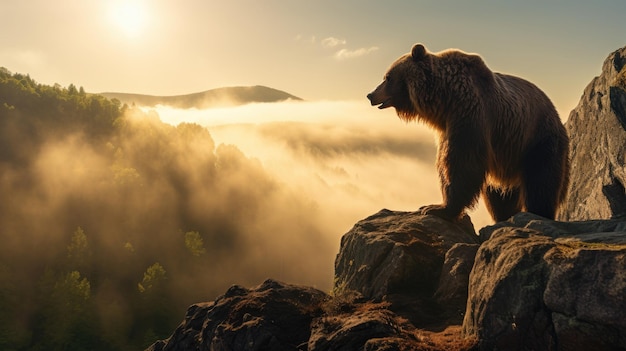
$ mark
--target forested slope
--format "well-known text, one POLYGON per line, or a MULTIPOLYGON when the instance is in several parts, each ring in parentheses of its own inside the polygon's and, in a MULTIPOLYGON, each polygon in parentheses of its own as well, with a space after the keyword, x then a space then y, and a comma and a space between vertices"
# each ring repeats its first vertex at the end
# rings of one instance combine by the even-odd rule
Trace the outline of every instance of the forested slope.
POLYGON ((256 284, 271 272, 282 271, 286 277, 305 277, 316 268, 304 257, 285 268, 279 256, 282 248, 290 247, 289 255, 297 256, 299 245, 313 247, 322 245, 313 206, 304 203, 270 177, 259 162, 248 158, 232 145, 215 145, 208 130, 195 124, 182 123, 176 127, 162 123, 155 113, 146 113, 102 96, 86 93, 83 88, 41 85, 26 75, 12 73, 2 67, 0 74, 0 325, 0 349, 127 350, 145 347, 156 339, 165 337, 178 323, 186 307, 193 302, 211 299, 233 283, 256 284), (266 237, 267 233, 282 237, 275 241, 266 237))

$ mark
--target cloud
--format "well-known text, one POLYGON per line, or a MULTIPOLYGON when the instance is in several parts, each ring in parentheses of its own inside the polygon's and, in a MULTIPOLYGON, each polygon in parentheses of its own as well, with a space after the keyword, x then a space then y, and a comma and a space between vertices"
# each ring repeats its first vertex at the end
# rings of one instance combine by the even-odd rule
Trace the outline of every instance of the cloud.
MULTIPOLYGON (((295 37, 295 41, 311 44, 316 47, 320 46, 325 49, 336 49, 347 44, 347 40, 331 36, 320 40, 317 40, 316 36, 305 37, 299 34, 295 37)), ((368 55, 380 49, 376 46, 371 46, 369 47, 365 47, 354 49, 344 48, 340 49, 333 54, 334 58, 338 60, 343 60, 352 59, 368 55)))
POLYGON ((340 39, 333 37, 329 37, 322 40, 321 43, 323 47, 330 48, 336 47, 341 45, 345 45, 347 43, 345 39, 340 39))
POLYGON ((356 58, 368 55, 380 49, 376 46, 371 46, 373 47, 354 49, 356 50, 345 49, 345 48, 340 50, 335 53, 334 57, 339 60, 343 60, 356 58))

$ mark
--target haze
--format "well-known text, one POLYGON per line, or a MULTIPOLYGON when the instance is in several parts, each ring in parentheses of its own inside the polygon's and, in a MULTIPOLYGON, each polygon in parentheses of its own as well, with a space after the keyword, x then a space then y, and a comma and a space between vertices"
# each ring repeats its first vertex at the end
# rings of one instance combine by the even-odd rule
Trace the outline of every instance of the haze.
MULTIPOLYGON (((248 156, 258 159, 267 171, 306 200, 314 202, 328 227, 332 246, 338 248, 339 237, 357 221, 383 208, 412 211, 423 205, 441 202, 441 197, 434 163, 436 152, 435 133, 423 125, 415 123, 408 124, 399 120, 392 110, 381 111, 358 101, 326 102, 289 102, 270 104, 253 104, 232 108, 200 110, 183 110, 161 107, 155 110, 163 121, 175 125, 181 122, 192 122, 208 127, 215 142, 235 145, 248 156)), ((475 214, 476 226, 482 226, 490 222, 482 209, 475 214)))

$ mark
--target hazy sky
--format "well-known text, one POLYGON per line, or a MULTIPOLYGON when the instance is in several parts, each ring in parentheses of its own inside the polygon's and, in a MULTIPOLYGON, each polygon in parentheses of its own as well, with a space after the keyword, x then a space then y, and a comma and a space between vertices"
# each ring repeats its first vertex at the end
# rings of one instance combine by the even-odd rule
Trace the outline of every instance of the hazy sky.
POLYGON ((610 52, 626 44, 626 0, 485 1, 262 0, 228 1, 196 0, 179 1, 159 0, 88 0, 25 0, 21 1, 1 1, 0 65, 14 72, 28 73, 40 83, 83 86, 89 92, 119 91, 163 95, 183 94, 232 85, 264 85, 287 91, 308 100, 326 100, 361 99, 377 84, 391 62, 417 42, 422 42, 433 52, 453 47, 481 54, 493 70, 520 75, 536 83, 547 92, 562 113, 574 107, 587 83, 600 72, 601 63, 610 52))

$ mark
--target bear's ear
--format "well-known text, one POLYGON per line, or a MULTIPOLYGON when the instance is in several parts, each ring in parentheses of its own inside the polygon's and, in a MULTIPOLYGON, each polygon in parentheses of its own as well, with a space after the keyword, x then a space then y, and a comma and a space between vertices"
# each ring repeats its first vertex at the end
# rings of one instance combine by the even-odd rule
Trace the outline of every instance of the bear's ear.
POLYGON ((411 52, 413 60, 417 61, 422 59, 422 58, 426 56, 427 51, 425 47, 421 44, 415 44, 413 47, 411 52))

